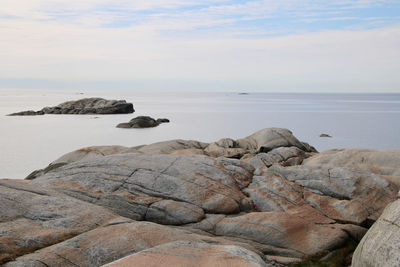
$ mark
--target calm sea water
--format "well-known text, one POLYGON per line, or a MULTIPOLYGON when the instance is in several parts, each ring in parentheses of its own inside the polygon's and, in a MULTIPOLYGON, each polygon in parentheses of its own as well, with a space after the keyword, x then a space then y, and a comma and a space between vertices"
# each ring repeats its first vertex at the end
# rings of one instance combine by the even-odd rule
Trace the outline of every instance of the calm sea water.
POLYGON ((260 93, 241 94, 235 93, 151 93, 122 91, 104 92, 84 92, 83 94, 73 91, 5 90, 1 89, 0 94, 0 178, 11 178, 22 179, 34 170, 45 167, 52 161, 66 153, 82 147, 98 145, 114 145, 133 146, 171 139, 190 139, 211 142, 224 137, 237 138, 245 137, 258 130, 269 127, 281 127, 290 129, 296 137, 313 145, 320 151, 332 148, 355 148, 400 149, 400 94, 282 94, 260 93), (53 106, 66 101, 79 99, 85 97, 103 97, 109 99, 124 99, 133 103, 136 111, 134 114, 115 115, 55 115, 11 117, 5 115, 14 112, 31 109, 38 110, 46 106, 53 106), (169 118, 172 122, 150 129, 119 129, 114 127, 119 123, 128 121, 138 115, 147 115, 157 118, 169 118), (330 134, 333 138, 319 138, 320 133, 330 134))

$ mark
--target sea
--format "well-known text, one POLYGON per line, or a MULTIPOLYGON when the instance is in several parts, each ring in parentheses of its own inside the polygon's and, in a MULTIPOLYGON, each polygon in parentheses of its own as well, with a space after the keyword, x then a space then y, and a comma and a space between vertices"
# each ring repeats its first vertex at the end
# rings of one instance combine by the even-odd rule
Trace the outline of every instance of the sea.
POLYGON ((175 139, 199 140, 205 142, 212 142, 227 137, 235 139, 245 137, 263 128, 277 127, 290 129, 297 138, 312 145, 319 151, 338 148, 400 149, 400 94, 328 94, 306 93, 254 93, 232 92, 159 92, 120 90, 99 91, 91 90, 33 90, 0 89, 0 178, 23 179, 33 171, 44 167, 64 154, 83 147, 106 145, 120 145, 129 147, 161 141, 175 139), (108 99, 123 99, 134 104, 134 114, 108 115, 54 115, 32 116, 5 116, 10 113, 27 110, 39 110, 47 106, 54 106, 63 102, 89 97, 102 97, 108 99), (119 129, 116 125, 141 115, 150 116, 154 118, 167 118, 171 121, 154 128, 140 129, 119 129), (322 134, 330 134, 330 138, 319 137, 322 134))

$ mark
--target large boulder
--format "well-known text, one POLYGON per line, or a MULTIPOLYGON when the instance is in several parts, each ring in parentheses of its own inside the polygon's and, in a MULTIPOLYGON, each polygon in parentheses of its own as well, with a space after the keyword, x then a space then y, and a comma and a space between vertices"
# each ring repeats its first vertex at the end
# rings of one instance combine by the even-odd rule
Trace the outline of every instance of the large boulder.
POLYGON ((74 101, 70 101, 62 103, 54 107, 46 107, 39 111, 26 111, 9 114, 11 116, 33 115, 56 114, 119 114, 134 113, 133 103, 128 103, 124 100, 108 100, 101 98, 86 98, 78 100, 74 101))
POLYGON ((376 266, 395 267, 400 266, 400 200, 397 200, 388 205, 380 217, 368 231, 359 244, 356 249, 353 256, 352 263, 352 267, 376 266))
POLYGON ((203 210, 212 213, 234 213, 251 208, 250 200, 240 191, 251 182, 253 168, 249 165, 238 160, 219 158, 215 159, 199 155, 170 155, 130 153, 123 153, 77 161, 55 169, 33 180, 32 183, 57 189, 73 197, 99 205, 107 207, 120 215, 134 219, 144 219, 147 213, 147 218, 159 222, 164 221, 161 217, 170 218, 164 222, 184 223, 200 220, 204 215, 203 210), (155 211, 166 213, 163 215, 155 215, 155 211), (157 203, 163 199, 171 201, 157 203))
POLYGON ((245 138, 239 139, 236 141, 239 147, 243 148, 247 150, 251 153, 262 152, 268 152, 275 148, 282 147, 289 147, 294 146, 304 151, 309 152, 316 152, 315 148, 308 146, 300 141, 294 136, 290 130, 281 128, 266 128, 255 133, 245 138))

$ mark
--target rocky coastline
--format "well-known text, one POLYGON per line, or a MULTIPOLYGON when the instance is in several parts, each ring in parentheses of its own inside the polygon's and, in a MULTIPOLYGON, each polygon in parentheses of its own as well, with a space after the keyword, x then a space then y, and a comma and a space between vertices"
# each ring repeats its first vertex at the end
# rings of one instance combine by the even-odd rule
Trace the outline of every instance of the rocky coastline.
POLYGON ((310 145, 299 140, 288 129, 268 128, 237 140, 226 138, 210 143, 188 140, 173 140, 135 147, 107 146, 82 148, 64 155, 43 169, 35 171, 24 180, 0 179, 0 265, 8 266, 156 266, 161 263, 166 266, 294 266, 298 264, 340 266, 397 266, 400 262, 399 234, 400 220, 400 200, 393 199, 400 189, 400 150, 340 149, 318 152, 310 145))

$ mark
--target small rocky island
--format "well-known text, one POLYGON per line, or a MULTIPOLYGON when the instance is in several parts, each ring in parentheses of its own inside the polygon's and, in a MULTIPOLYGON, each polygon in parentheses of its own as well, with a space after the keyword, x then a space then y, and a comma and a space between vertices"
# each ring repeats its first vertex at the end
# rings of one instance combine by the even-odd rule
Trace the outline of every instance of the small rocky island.
POLYGON ((88 147, 71 152, 54 161, 47 167, 31 174, 28 180, 0 180, 0 263, 7 267, 24 266, 156 266, 161 263, 165 266, 282 266, 300 263, 304 266, 364 266, 398 266, 400 262, 400 200, 393 199, 400 187, 400 150, 336 149, 319 153, 310 145, 300 141, 287 129, 269 128, 237 140, 226 138, 210 143, 188 140, 173 140, 135 147, 110 146, 88 147), (360 240, 362 244, 353 252, 360 240))
POLYGON ((30 111, 25 111, 9 114, 9 116, 29 116, 33 115, 56 114, 119 114, 134 113, 133 103, 128 103, 124 100, 108 100, 101 98, 85 98, 78 100, 74 101, 70 101, 62 103, 54 107, 46 107, 38 111, 28 110, 30 111))
POLYGON ((151 117, 147 116, 140 116, 133 118, 133 119, 126 123, 121 123, 116 126, 118 128, 146 128, 155 127, 161 124, 162 123, 168 123, 169 121, 169 119, 163 118, 155 119, 151 117))

